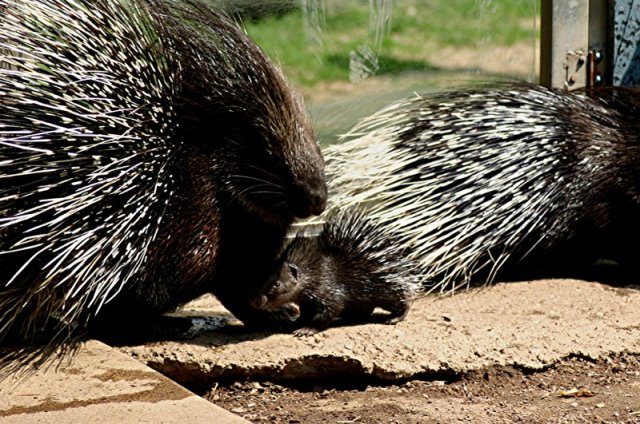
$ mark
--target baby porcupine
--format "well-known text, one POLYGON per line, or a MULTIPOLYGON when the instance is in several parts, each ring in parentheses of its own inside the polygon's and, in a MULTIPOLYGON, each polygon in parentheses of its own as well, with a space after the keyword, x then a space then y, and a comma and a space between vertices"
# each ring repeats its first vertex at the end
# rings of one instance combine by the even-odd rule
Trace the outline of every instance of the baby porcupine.
POLYGON ((278 69, 234 22, 195 1, 155 0, 0 0, 0 277, 0 341, 30 340, 39 335, 54 348, 61 342, 80 335, 98 321, 118 332, 207 292, 212 292, 239 318, 249 323, 266 319, 247 304, 254 290, 250 282, 259 281, 280 251, 284 235, 294 218, 321 213, 326 201, 323 161, 303 104, 278 69))
POLYGON ((287 247, 279 262, 277 270, 250 301, 254 307, 261 310, 271 310, 292 302, 299 306, 300 314, 294 325, 298 327, 293 333, 299 336, 311 335, 332 325, 337 319, 362 321, 371 315, 375 308, 379 307, 390 312, 387 323, 394 324, 404 319, 416 294, 421 288, 415 264, 404 256, 393 235, 357 210, 350 210, 329 215, 319 235, 314 236, 298 234, 287 247))

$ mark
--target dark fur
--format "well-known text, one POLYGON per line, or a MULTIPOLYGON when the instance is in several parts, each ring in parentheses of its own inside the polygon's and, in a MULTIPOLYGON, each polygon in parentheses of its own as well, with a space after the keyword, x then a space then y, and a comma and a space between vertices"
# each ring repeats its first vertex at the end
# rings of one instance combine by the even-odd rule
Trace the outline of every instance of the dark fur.
MULTIPOLYGON (((111 112, 109 118, 89 115, 75 122, 98 134, 114 121, 116 134, 141 134, 137 144, 97 144, 84 156, 69 156, 61 149, 92 144, 92 139, 72 138, 67 133, 53 134, 49 147, 55 154, 46 158, 60 171, 47 177, 52 188, 43 193, 29 191, 43 181, 41 175, 16 175, 29 159, 29 152, 0 145, 0 159, 12 159, 17 169, 0 190, 0 198, 26 192, 30 194, 0 202, 0 210, 6 218, 38 205, 46 198, 67 196, 76 189, 62 183, 66 177, 88 185, 97 166, 93 154, 124 158, 133 154, 127 165, 137 164, 145 176, 129 181, 125 172, 115 181, 123 194, 107 196, 63 221, 63 225, 87 231, 95 228, 95 239, 115 236, 112 229, 99 227, 118 213, 136 215, 132 200, 156 190, 159 199, 146 205, 145 219, 120 233, 108 250, 97 252, 95 258, 107 268, 119 266, 124 270, 116 287, 96 305, 88 307, 75 297, 92 291, 100 281, 86 278, 87 286, 75 295, 79 280, 64 281, 63 273, 44 283, 47 271, 44 267, 57 253, 46 249, 8 287, 0 280, 0 300, 5 301, 0 317, 19 314, 9 327, 0 332, 0 341, 12 335, 23 340, 33 339, 47 322, 54 324, 43 340, 55 340, 54 345, 93 327, 110 330, 114 335, 207 292, 213 292, 231 312, 247 323, 261 323, 270 316, 247 306, 250 295, 255 292, 254 281, 262 281, 281 248, 286 230, 295 217, 304 218, 322 211, 326 202, 323 161, 304 107, 281 73, 236 24, 194 1, 134 0, 138 12, 107 0, 86 1, 82 7, 102 9, 116 6, 121 20, 131 19, 131 26, 151 33, 148 44, 138 45, 139 34, 132 35, 132 40, 104 41, 108 55, 131 46, 147 53, 161 62, 130 70, 132 60, 101 72, 122 84, 105 103, 111 112), (170 87, 160 95, 128 81, 147 81, 150 77, 171 79, 170 87), (136 233, 142 228, 152 229, 143 237, 136 233), (79 307, 77 313, 65 315, 70 307, 79 307)), ((19 96, 2 99, 4 132, 47 131, 49 123, 62 126, 64 117, 35 106, 21 107, 19 96), (46 121, 41 128, 34 125, 34 118, 46 121), (13 115, 13 105, 17 105, 20 114, 13 115)), ((10 278, 32 256, 35 248, 25 251, 12 251, 27 229, 41 224, 47 232, 47 222, 57 216, 50 214, 0 229, 0 279, 10 278)), ((88 84, 76 84, 77 97, 105 97, 88 84)), ((85 54, 72 45, 60 47, 73 64, 85 54)), ((53 233, 43 240, 53 245, 62 239, 53 233)), ((94 25, 108 32, 112 24, 98 21, 94 25)), ((130 56, 143 61, 149 59, 132 50, 130 56)), ((41 102, 56 102, 43 93, 41 102)), ((103 16, 114 16, 111 9, 103 16)))
POLYGON ((295 335, 310 335, 331 325, 338 318, 362 320, 370 316, 377 306, 390 312, 387 323, 394 324, 404 319, 409 310, 411 301, 417 287, 415 271, 411 263, 398 248, 391 234, 384 232, 357 210, 329 215, 321 233, 317 236, 299 235, 293 240, 282 257, 280 267, 264 285, 252 300, 252 305, 259 310, 273 310, 289 303, 296 303, 300 309, 300 316, 295 325, 303 327, 295 331, 295 335))
MULTIPOLYGON (((486 99, 496 99, 514 110, 527 106, 531 107, 531 122, 508 122, 508 115, 494 121, 495 126, 505 125, 504 136, 509 137, 508 126, 523 127, 533 124, 546 126, 553 133, 547 140, 533 130, 518 142, 522 148, 509 164, 483 164, 501 171, 520 159, 523 163, 513 171, 525 173, 536 166, 534 154, 541 160, 552 154, 559 159, 553 170, 543 177, 530 179, 520 189, 509 192, 513 196, 545 193, 549 196, 547 206, 534 217, 539 220, 518 238, 508 241, 510 234, 504 234, 499 245, 486 245, 482 265, 475 270, 472 280, 479 282, 496 279, 504 281, 551 277, 593 278, 599 274, 594 265, 598 259, 611 259, 624 266, 635 265, 637 250, 626 245, 620 240, 635 240, 640 234, 640 151, 640 92, 624 89, 601 88, 587 92, 569 93, 526 84, 511 85, 499 86, 478 99, 478 111, 486 99), (542 92, 548 102, 543 105, 529 105, 528 92, 542 92), (493 259, 501 257, 506 251, 510 254, 507 260, 494 266, 493 259), (605 115, 598 108, 609 110, 605 115)), ((493 180, 489 178, 476 188, 485 193, 488 203, 502 194, 493 180)), ((424 138, 431 130, 428 121, 422 121, 416 128, 424 138)), ((485 147, 502 143, 499 139, 479 139, 485 147)), ((452 93, 450 99, 443 100, 455 102, 456 98, 475 94, 471 92, 452 93)), ((515 220, 532 211, 514 211, 509 219, 515 220)), ((460 160, 481 161, 480 155, 469 159, 461 155, 460 160)), ((526 175, 514 175, 513 179, 526 179, 526 175)), ((456 118, 440 117, 454 124, 456 118)), ((471 155, 482 153, 483 147, 478 145, 478 152, 471 155)), ((443 180, 446 173, 456 170, 442 170, 443 180)), ((431 149, 424 157, 435 154, 431 149)))

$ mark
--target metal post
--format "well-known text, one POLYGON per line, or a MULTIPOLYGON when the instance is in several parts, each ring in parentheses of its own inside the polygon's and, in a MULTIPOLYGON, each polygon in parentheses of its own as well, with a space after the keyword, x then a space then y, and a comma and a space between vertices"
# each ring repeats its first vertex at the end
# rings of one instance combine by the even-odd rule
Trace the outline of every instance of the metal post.
POLYGON ((540 81, 542 85, 566 88, 566 89, 586 86, 587 81, 586 68, 587 60, 589 32, 589 0, 542 0, 541 11, 541 60, 540 81))

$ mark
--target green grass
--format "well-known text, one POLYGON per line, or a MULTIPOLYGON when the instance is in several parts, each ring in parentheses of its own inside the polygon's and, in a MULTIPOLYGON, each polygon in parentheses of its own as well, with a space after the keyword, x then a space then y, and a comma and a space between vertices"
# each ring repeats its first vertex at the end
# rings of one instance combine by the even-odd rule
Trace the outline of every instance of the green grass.
MULTIPOLYGON (((486 48, 494 45, 511 45, 518 42, 531 40, 532 34, 530 23, 534 15, 533 4, 537 4, 538 0, 395 0, 393 4, 390 30, 383 39, 378 56, 380 67, 378 75, 395 74, 407 71, 431 71, 435 68, 424 59, 442 47, 451 46, 458 47, 486 48)), ((305 34, 302 14, 298 11, 277 17, 268 17, 256 22, 244 23, 248 32, 264 50, 282 66, 296 83, 303 86, 313 86, 322 81, 349 81, 349 53, 362 45, 374 47, 374 36, 369 30, 369 0, 326 0, 326 18, 322 30, 322 45, 315 43, 305 34)))
POLYGON ((484 44, 488 41, 498 44, 510 45, 517 42, 530 39, 532 31, 522 23, 529 21, 534 14, 533 6, 538 1, 520 0, 425 0, 421 1, 396 2, 393 24, 393 32, 400 33, 406 32, 423 37, 443 46, 478 46, 484 44))

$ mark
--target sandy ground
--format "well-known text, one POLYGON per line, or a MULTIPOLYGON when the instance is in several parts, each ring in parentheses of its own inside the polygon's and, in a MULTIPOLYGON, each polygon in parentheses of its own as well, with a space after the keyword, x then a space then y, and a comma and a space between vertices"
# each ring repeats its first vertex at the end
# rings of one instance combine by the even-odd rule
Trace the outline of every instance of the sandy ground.
POLYGON ((444 297, 427 297, 416 300, 407 319, 397 325, 367 324, 332 328, 311 337, 297 338, 291 335, 250 332, 236 322, 211 298, 203 298, 187 306, 182 313, 193 318, 201 332, 188 341, 156 343, 120 349, 219 404, 254 422, 310 423, 331 422, 460 422, 640 422, 640 292, 634 288, 618 288, 591 282, 574 280, 540 280, 529 282, 506 283, 444 297), (216 330, 207 329, 202 323, 220 323, 230 321, 216 330))

